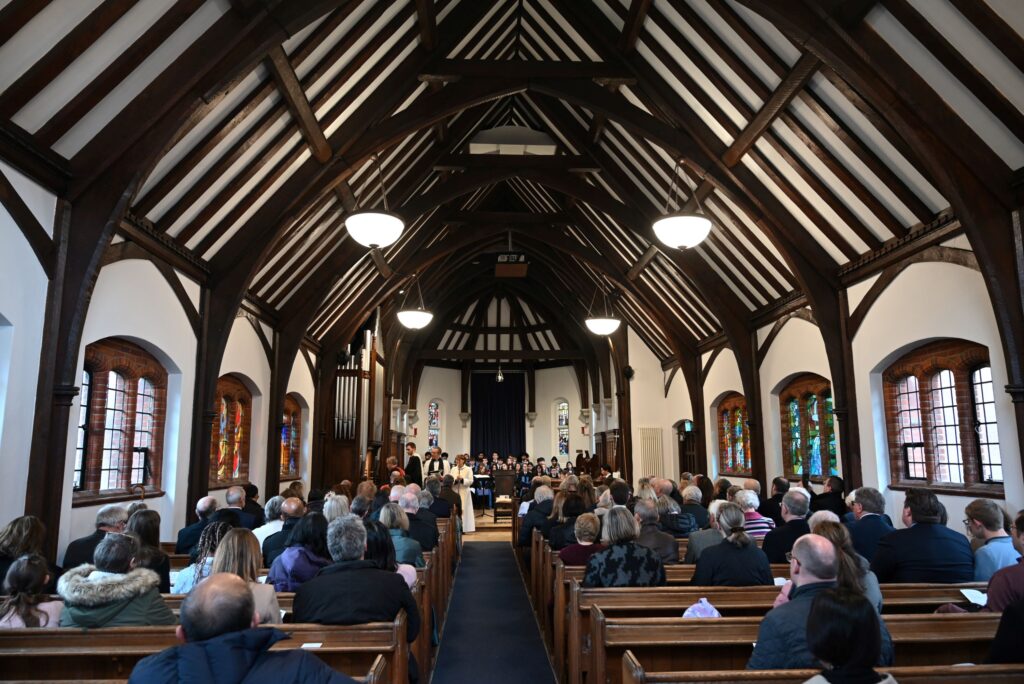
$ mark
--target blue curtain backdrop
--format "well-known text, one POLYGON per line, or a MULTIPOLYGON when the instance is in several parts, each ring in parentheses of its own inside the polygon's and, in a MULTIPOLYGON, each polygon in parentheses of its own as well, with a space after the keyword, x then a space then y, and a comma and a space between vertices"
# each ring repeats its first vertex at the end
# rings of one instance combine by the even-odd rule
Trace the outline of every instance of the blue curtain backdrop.
POLYGON ((495 373, 474 373, 471 378, 471 454, 483 452, 489 456, 492 451, 498 451, 502 458, 511 453, 517 455, 525 451, 525 376, 521 373, 507 373, 502 384, 495 381, 495 373))

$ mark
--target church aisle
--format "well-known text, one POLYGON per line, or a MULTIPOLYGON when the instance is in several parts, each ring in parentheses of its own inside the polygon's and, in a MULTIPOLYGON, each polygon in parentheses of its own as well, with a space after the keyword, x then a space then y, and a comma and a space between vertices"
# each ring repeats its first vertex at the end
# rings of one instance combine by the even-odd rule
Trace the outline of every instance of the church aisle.
POLYGON ((467 542, 463 545, 463 555, 457 572, 447 619, 437 658, 433 681, 437 684, 454 684, 484 682, 495 684, 529 682, 533 683, 554 682, 554 676, 548 656, 531 609, 527 594, 509 542, 467 542))

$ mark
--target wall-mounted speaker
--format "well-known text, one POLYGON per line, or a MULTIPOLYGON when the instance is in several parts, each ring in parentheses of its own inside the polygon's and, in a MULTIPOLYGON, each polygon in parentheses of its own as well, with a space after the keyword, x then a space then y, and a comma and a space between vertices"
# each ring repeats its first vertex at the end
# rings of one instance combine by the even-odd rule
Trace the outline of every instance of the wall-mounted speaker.
POLYGON ((626 379, 630 381, 632 380, 635 374, 634 370, 631 366, 627 365, 623 370, 623 374, 626 379))

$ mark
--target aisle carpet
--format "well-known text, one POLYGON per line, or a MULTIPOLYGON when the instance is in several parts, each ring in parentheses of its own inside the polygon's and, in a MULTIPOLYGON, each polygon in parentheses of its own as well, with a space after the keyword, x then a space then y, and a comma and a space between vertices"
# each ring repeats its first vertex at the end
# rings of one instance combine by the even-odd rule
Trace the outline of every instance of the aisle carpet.
POLYGON ((434 684, 488 683, 493 684, 530 682, 540 684, 554 682, 554 676, 509 542, 468 542, 463 545, 463 556, 459 564, 434 672, 434 684))

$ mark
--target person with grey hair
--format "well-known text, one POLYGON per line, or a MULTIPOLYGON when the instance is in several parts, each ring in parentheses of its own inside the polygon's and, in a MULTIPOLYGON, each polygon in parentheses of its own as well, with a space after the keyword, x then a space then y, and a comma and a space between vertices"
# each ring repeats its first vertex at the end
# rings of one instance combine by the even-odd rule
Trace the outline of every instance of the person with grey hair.
POLYGON ((816 526, 824 522, 840 522, 839 518, 833 511, 825 510, 820 510, 813 513, 808 519, 808 524, 812 533, 815 531, 816 526))
POLYGON ((178 533, 174 553, 191 555, 198 543, 203 530, 211 522, 212 518, 218 507, 216 498, 209 496, 204 496, 197 501, 195 511, 198 521, 183 528, 178 533))
POLYGON ((747 532, 744 523, 744 514, 739 505, 732 502, 726 502, 719 507, 717 516, 719 531, 724 538, 723 542, 705 549, 698 559, 691 583, 697 586, 753 586, 774 584, 769 563, 763 551, 759 549, 747 532))
POLYGON ((531 547, 532 533, 535 528, 546 536, 549 529, 553 506, 554 492, 548 485, 541 485, 534 491, 533 504, 528 511, 520 526, 519 545, 527 550, 531 547))
POLYGON ((409 521, 408 536, 417 541, 424 551, 432 551, 437 545, 439 541, 439 531, 437 527, 421 509, 418 494, 406 491, 400 498, 398 504, 405 513, 409 521))
POLYGON ((788 562, 786 556, 792 549, 795 542, 804 535, 810 533, 810 528, 806 518, 809 508, 809 501, 803 491, 793 489, 783 496, 780 508, 784 524, 769 532, 764 538, 762 548, 770 563, 783 563, 788 562))
MULTIPOLYGON (((421 618, 415 600, 402 576, 395 572, 379 568, 375 561, 365 559, 367 533, 363 521, 357 516, 350 514, 336 519, 328 525, 327 544, 334 563, 322 569, 316 577, 303 584, 294 595, 293 618, 296 623, 314 623, 330 625, 349 625, 373 622, 393 622, 402 609, 407 613, 407 641, 413 643, 420 630, 421 618)), ((410 653, 410 680, 415 682, 416 664, 410 653)))
POLYGON ((680 507, 680 512, 691 514, 694 518, 698 529, 707 529, 710 524, 708 509, 701 505, 702 499, 702 493, 699 487, 693 485, 689 485, 684 488, 681 493, 682 503, 680 507))
POLYGON ((388 530, 395 553, 396 562, 410 565, 414 567, 426 567, 420 543, 408 535, 409 520, 407 515, 398 504, 388 503, 381 510, 379 523, 388 530))
POLYGON ((252 530, 260 526, 258 519, 253 515, 244 510, 246 503, 246 493, 242 486, 232 486, 227 489, 225 494, 226 508, 238 515, 240 526, 252 530))
POLYGON ((119 504, 107 504, 98 509, 95 520, 95 531, 87 536, 70 542, 65 553, 63 567, 68 568, 73 568, 83 564, 92 564, 95 550, 108 533, 119 533, 123 532, 128 520, 127 508, 119 504))
POLYGON ((850 508, 855 520, 846 523, 849 530, 854 548, 858 553, 869 561, 873 560, 876 551, 880 540, 887 535, 895 531, 889 516, 885 514, 885 499, 880 491, 871 487, 859 487, 852 492, 850 508))
MULTIPOLYGON (((438 518, 445 519, 451 519, 452 505, 449 500, 441 496, 442 486, 442 480, 436 476, 428 478, 424 484, 425 490, 432 498, 432 502, 427 509, 438 518)), ((445 477, 451 477, 450 475, 445 477)))
POLYGON ((636 543, 650 549, 656 553, 664 564, 678 564, 678 543, 672 535, 658 529, 658 525, 661 518, 656 501, 642 499, 635 502, 634 513, 640 529, 636 543))
POLYGON ((349 498, 344 495, 328 492, 325 499, 322 512, 328 523, 350 512, 349 498))
POLYGON ((710 504, 708 510, 709 528, 691 533, 688 539, 686 551, 683 563, 688 564, 695 564, 706 548, 722 543, 724 538, 719 529, 717 514, 721 506, 727 502, 716 498, 710 504))
POLYGON ((762 538, 775 527, 775 522, 770 518, 765 517, 757 512, 760 503, 758 495, 754 491, 746 489, 741 489, 734 494, 734 501, 744 512, 744 526, 748 534, 755 539, 762 538))
POLYGON ((268 500, 264 507, 264 510, 266 523, 256 528, 253 532, 261 546, 268 537, 282 530, 284 522, 281 513, 281 507, 285 500, 284 496, 276 495, 268 500))
POLYGON ((604 525, 608 527, 609 545, 605 549, 594 554, 588 559, 583 585, 585 587, 639 587, 662 586, 667 582, 664 565, 656 552, 637 543, 640 526, 636 519, 625 506, 612 508, 604 517, 604 525))
POLYGON ((260 622, 256 613, 253 596, 246 582, 230 572, 211 575, 183 600, 181 607, 181 622, 175 635, 181 644, 142 659, 132 671, 129 684, 171 684, 179 681, 258 682, 298 682, 304 684, 351 684, 354 680, 333 670, 315 655, 304 649, 270 650, 271 646, 287 637, 283 632, 270 628, 257 628, 260 622))
POLYGON ((106 536, 95 548, 95 564, 85 564, 67 571, 58 582, 58 593, 65 603, 60 622, 61 627, 93 628, 127 626, 172 625, 176 623, 175 617, 158 592, 159 576, 152 570, 134 567, 139 550, 137 541, 130 535, 115 533, 106 536))

